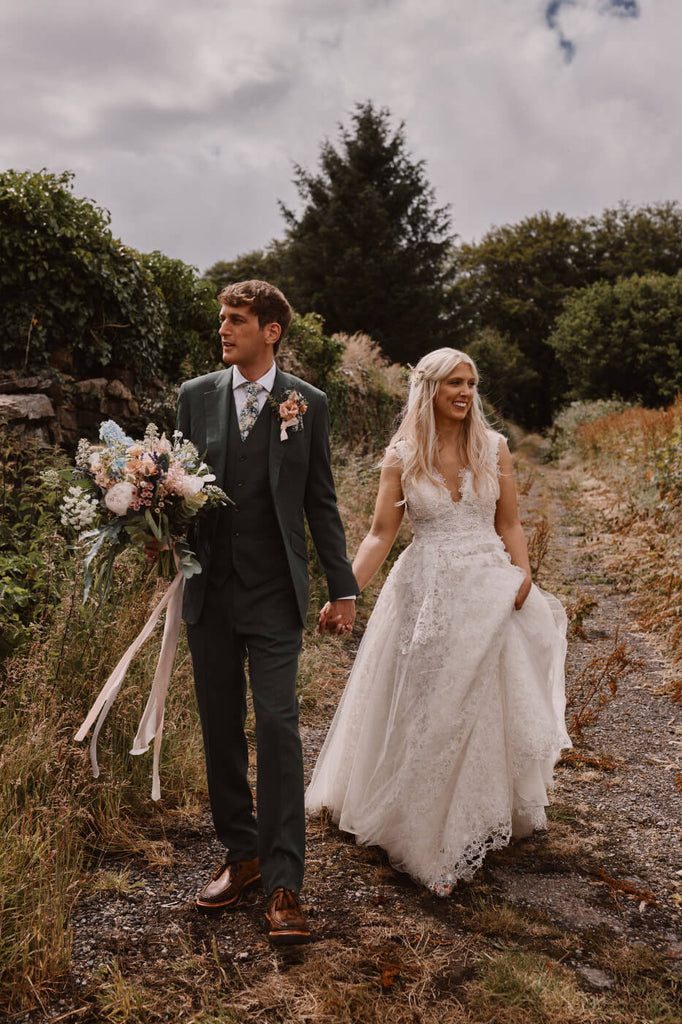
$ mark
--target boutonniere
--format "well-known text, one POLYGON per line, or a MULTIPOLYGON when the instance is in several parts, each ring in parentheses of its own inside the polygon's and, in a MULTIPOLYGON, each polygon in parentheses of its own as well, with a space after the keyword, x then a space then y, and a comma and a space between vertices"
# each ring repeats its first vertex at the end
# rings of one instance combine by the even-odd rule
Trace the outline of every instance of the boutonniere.
POLYGON ((309 406, 304 396, 295 390, 290 390, 283 393, 278 400, 271 395, 268 396, 268 400, 280 418, 280 441, 288 440, 287 430, 297 431, 302 429, 302 418, 309 406))

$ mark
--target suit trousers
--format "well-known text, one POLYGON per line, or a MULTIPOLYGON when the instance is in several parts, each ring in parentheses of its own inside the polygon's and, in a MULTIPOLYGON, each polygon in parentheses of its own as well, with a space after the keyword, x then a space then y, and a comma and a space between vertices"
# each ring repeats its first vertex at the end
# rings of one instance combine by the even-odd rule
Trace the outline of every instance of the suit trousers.
POLYGON ((303 632, 291 579, 287 575, 247 589, 234 573, 218 587, 209 582, 199 623, 186 625, 204 742, 210 803, 217 836, 227 849, 227 861, 240 861, 258 856, 264 888, 268 894, 279 886, 299 891, 304 877, 305 823, 302 751, 298 723, 296 677, 303 632), (256 820, 248 778, 248 747, 245 734, 247 667, 255 714, 257 755, 256 820))

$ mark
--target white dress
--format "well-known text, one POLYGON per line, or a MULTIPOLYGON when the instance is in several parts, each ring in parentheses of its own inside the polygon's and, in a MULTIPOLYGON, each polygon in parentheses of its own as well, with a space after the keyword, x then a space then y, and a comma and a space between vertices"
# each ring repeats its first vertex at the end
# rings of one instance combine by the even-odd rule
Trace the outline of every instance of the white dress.
MULTIPOLYGON (((393 864, 440 895, 448 895, 458 879, 470 879, 488 852, 546 825, 547 790, 561 749, 571 745, 565 726, 564 671, 566 616, 558 600, 534 586, 520 611, 513 604, 524 573, 512 563, 494 526, 495 498, 476 495, 468 468, 461 473, 460 501, 454 502, 447 488, 423 481, 406 489, 405 500, 414 538, 393 567, 377 601, 305 797, 309 814, 327 806, 339 828, 354 834, 360 843, 382 846, 393 864)), ((497 472, 500 435, 489 432, 489 457, 497 472)))

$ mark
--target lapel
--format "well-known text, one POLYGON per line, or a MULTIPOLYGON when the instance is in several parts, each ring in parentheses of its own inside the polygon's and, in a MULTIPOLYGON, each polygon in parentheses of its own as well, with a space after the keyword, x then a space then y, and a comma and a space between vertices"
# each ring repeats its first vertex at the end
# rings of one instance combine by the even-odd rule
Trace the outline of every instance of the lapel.
MULTIPOLYGON (((270 413, 271 423, 270 427, 269 458, 268 464, 271 493, 275 499, 276 495, 281 465, 285 452, 285 442, 280 441, 280 428, 279 417, 275 410, 271 408, 270 413)), ((277 400, 287 387, 287 379, 281 371, 277 369, 272 391, 272 398, 277 400)))
POLYGON ((220 372, 213 389, 204 394, 204 406, 206 429, 207 461, 212 468, 216 475, 219 485, 223 484, 223 477, 227 454, 227 447, 228 427, 232 413, 233 400, 232 383, 232 366, 224 371, 220 372))

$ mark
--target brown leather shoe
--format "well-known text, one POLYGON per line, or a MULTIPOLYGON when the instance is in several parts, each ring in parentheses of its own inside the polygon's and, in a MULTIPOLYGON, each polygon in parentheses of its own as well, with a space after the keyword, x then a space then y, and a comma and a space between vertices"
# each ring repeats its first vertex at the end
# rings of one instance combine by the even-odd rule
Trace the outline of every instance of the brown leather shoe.
POLYGON ((311 941, 311 933, 300 905, 298 894, 294 891, 279 887, 273 891, 269 899, 266 915, 270 928, 268 936, 272 945, 287 945, 302 944, 311 941))
POLYGON ((260 877, 258 858, 254 859, 223 864, 199 893, 196 899, 196 906, 201 910, 207 910, 224 908, 236 904, 245 889, 258 881, 260 877))

